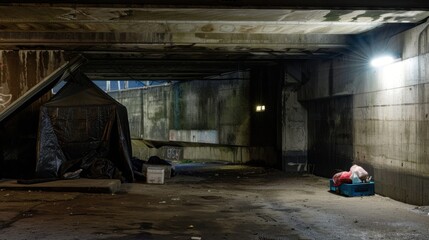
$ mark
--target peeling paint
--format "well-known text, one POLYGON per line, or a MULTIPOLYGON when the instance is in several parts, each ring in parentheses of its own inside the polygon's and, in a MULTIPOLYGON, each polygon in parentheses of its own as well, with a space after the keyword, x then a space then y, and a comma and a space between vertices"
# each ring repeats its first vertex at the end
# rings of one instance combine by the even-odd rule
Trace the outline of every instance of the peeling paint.
POLYGON ((333 22, 340 21, 342 16, 345 15, 347 15, 353 13, 353 11, 341 10, 343 11, 334 10, 336 11, 332 10, 324 16, 325 20, 326 21, 333 22))
POLYGON ((381 14, 380 19, 381 17, 382 21, 389 22, 407 22, 405 23, 411 22, 418 21, 418 16, 424 12, 421 11, 405 11, 401 13, 391 14, 393 13, 387 13, 381 14))
POLYGON ((361 14, 365 14, 366 11, 364 10, 356 10, 358 11, 353 11, 347 14, 344 14, 340 16, 340 21, 342 22, 346 22, 357 21, 358 16, 363 15, 361 14))
POLYGON ((231 24, 224 24, 220 26, 220 31, 223 32, 228 32, 226 33, 234 32, 235 30, 235 26, 231 24))
POLYGON ((130 18, 133 14, 133 10, 129 9, 125 9, 127 10, 115 11, 111 11, 110 14, 112 17, 109 18, 109 20, 117 21, 118 20, 126 20, 130 19, 130 18))
POLYGON ((201 31, 206 32, 213 32, 214 30, 214 26, 211 24, 207 24, 201 27, 201 31))

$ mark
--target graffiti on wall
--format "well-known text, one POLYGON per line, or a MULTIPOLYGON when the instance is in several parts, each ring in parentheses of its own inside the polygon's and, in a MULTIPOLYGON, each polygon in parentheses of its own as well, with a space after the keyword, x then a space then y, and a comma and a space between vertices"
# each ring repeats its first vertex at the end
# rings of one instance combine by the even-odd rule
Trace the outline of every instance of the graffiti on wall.
POLYGON ((175 160, 177 161, 181 159, 181 157, 182 149, 177 147, 166 147, 165 150, 165 159, 168 160, 175 160))
POLYGON ((0 110, 4 109, 11 101, 12 99, 12 94, 6 94, 0 93, 0 110))

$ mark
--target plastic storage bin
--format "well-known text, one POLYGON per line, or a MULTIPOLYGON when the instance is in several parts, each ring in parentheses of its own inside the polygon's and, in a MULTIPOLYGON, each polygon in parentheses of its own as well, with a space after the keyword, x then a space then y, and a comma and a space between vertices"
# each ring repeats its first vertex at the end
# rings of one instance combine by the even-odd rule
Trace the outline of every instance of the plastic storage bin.
POLYGON ((146 177, 147 183, 156 184, 164 184, 164 170, 163 168, 149 167, 148 166, 146 177))
POLYGON ((147 173, 147 169, 150 168, 164 169, 164 175, 165 179, 169 179, 171 178, 171 174, 172 166, 167 165, 163 165, 147 164, 143 164, 142 168, 142 172, 146 177, 147 173))
POLYGON ((343 184, 337 187, 335 187, 332 179, 330 179, 330 190, 331 192, 335 192, 349 197, 362 196, 367 196, 374 195, 375 193, 375 186, 373 181, 368 183, 347 184, 343 183, 343 184))

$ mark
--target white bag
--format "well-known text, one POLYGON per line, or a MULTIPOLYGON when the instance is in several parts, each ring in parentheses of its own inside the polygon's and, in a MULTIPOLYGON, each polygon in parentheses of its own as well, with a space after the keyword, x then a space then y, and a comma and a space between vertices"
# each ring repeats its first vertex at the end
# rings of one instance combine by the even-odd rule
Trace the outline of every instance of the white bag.
POLYGON ((353 172, 351 178, 353 184, 362 183, 361 179, 359 178, 356 172, 353 172))
POLYGON ((350 170, 352 173, 352 179, 353 181, 353 176, 355 173, 360 180, 366 180, 368 178, 368 174, 367 171, 366 171, 361 167, 357 165, 353 165, 350 169, 350 170))

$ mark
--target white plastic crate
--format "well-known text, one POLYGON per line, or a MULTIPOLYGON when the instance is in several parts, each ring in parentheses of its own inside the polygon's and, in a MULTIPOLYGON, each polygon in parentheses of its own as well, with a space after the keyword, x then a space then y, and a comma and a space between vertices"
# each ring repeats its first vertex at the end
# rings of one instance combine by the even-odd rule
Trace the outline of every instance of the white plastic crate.
POLYGON ((164 184, 164 177, 165 179, 164 169, 162 168, 152 167, 148 167, 147 169, 146 180, 147 178, 147 183, 154 184, 164 184))
POLYGON ((143 175, 145 175, 146 177, 147 172, 147 168, 152 167, 150 168, 164 169, 164 175, 165 179, 169 179, 171 178, 171 174, 172 166, 168 165, 163 165, 147 164, 143 164, 142 171, 143 175))

